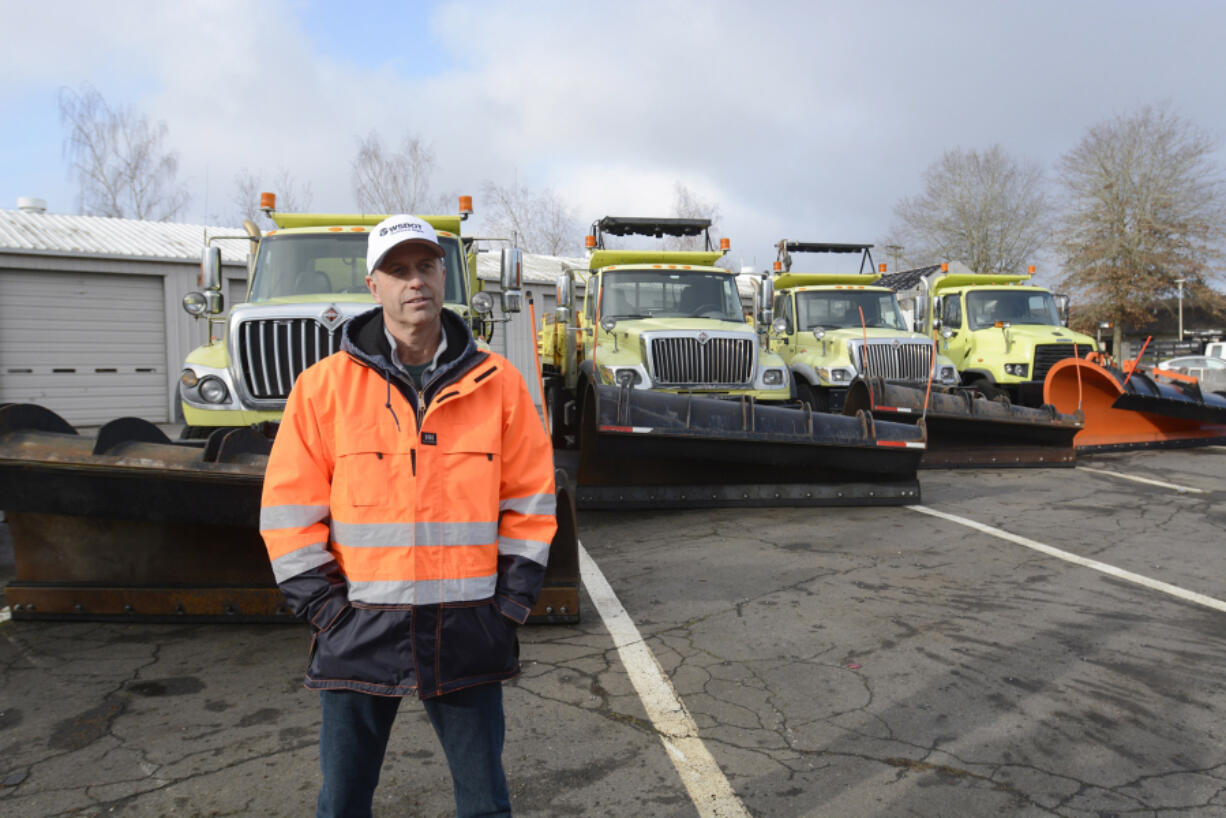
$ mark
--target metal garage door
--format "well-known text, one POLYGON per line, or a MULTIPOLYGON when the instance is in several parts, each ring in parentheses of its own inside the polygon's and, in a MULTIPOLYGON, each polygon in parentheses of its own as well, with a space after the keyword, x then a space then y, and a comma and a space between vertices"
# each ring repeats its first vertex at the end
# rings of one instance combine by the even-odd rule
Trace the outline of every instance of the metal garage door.
POLYGON ((0 270, 0 402, 34 402, 52 409, 73 424, 95 425, 126 414, 157 421, 167 420, 166 323, 162 276, 11 270, 0 270))

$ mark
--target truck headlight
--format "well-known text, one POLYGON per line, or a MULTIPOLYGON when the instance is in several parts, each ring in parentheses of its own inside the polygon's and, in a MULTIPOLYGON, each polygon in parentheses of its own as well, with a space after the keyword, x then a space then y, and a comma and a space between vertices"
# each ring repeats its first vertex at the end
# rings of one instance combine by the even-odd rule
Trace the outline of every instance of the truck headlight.
POLYGON ((210 403, 219 404, 225 403, 229 397, 227 388, 225 384, 221 379, 214 376, 207 376, 200 380, 198 389, 201 396, 204 400, 210 403))
POLYGON ((830 372, 830 380, 833 382, 849 382, 851 379, 851 374, 848 370, 840 368, 833 368, 830 372))
POLYGON ((943 382, 953 382, 956 378, 956 369, 952 366, 941 366, 939 372, 939 379, 943 382))
POLYGON ((189 314, 197 317, 203 314, 207 305, 207 300, 204 294, 198 291, 193 291, 186 294, 182 300, 182 305, 185 311, 189 314))
POLYGON ((614 370, 614 380, 620 386, 624 386, 628 385, 633 386, 641 383, 642 379, 638 371, 632 368, 622 368, 614 370))
POLYGON ((1005 364, 1004 369, 1006 374, 1017 377, 1026 377, 1028 368, 1028 364, 1022 363, 1016 364, 1005 364))
POLYGON ((770 386, 777 386, 783 384, 783 370, 779 369, 767 369, 763 375, 763 384, 770 386))
POLYGON ((474 294, 471 299, 471 305, 473 310, 478 314, 484 316, 490 314, 493 309, 493 298, 488 292, 482 291, 474 294))
POLYGON ((199 380, 199 379, 194 370, 188 369, 184 369, 181 375, 180 380, 182 385, 187 388, 191 388, 196 386, 199 380))

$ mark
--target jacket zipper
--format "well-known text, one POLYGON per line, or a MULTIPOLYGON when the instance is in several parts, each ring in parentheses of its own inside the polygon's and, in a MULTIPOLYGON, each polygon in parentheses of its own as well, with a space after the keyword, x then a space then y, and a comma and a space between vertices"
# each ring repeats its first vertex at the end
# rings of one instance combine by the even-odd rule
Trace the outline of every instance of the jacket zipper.
MULTIPOLYGON (((422 426, 424 421, 424 391, 419 391, 414 388, 414 392, 416 397, 416 409, 417 421, 416 426, 418 435, 419 445, 421 445, 422 426)), ((412 475, 416 478, 416 447, 410 449, 412 475)))

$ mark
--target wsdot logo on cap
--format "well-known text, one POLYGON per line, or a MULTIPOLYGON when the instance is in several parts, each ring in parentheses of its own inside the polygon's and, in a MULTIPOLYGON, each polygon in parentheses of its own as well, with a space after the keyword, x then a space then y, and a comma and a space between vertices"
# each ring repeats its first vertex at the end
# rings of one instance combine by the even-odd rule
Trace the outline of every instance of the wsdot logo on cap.
POLYGON ((402 214, 389 217, 378 224, 370 234, 368 242, 367 262, 368 274, 373 274, 389 251, 400 245, 408 243, 417 243, 427 247, 438 257, 443 257, 444 253, 434 229, 428 222, 411 215, 402 214))

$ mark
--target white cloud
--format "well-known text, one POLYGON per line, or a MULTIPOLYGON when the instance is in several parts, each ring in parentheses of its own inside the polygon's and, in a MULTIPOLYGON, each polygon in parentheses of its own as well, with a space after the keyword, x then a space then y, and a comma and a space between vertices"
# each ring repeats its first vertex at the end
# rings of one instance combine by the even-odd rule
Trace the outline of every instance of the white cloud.
MULTIPOLYGON (((192 218, 203 218, 205 176, 211 213, 226 211, 234 172, 285 169, 313 187, 315 208, 340 211, 353 207, 348 168, 359 136, 374 128, 393 143, 408 129, 431 141, 439 158, 434 190, 479 194, 483 180, 553 188, 573 203, 582 224, 610 212, 666 213, 677 179, 721 207, 726 229, 745 253, 762 257, 780 236, 833 241, 871 241, 886 230, 894 201, 917 190, 923 169, 950 146, 983 147, 995 143, 1049 165, 1093 123, 1140 103, 1169 97, 1177 109, 1219 134, 1226 131, 1214 79, 1226 66, 1213 38, 1226 22, 1226 10, 1210 5, 1157 7, 1037 2, 1015 7, 968 2, 848 4, 796 2, 644 2, 580 4, 549 0, 449 2, 433 7, 428 30, 388 25, 385 40, 347 43, 337 30, 323 57, 299 17, 311 8, 288 0, 154 3, 142 1, 119 4, 3 3, 0 101, 90 80, 113 102, 128 102, 167 124, 195 197, 192 218), (396 55, 423 51, 447 55, 445 66, 407 77, 396 55)), ((375 5, 364 13, 403 13, 399 4, 375 5)))

